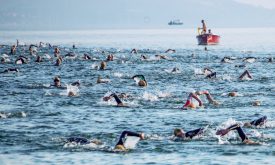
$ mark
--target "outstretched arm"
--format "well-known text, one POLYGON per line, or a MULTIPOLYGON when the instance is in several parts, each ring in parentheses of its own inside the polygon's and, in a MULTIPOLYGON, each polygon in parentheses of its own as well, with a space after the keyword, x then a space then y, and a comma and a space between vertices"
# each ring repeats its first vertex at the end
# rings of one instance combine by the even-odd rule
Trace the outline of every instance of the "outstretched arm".
POLYGON ((119 98, 114 92, 111 96, 113 96, 114 97, 116 102, 118 106, 123 106, 123 104, 121 100, 119 98))
POLYGON ((123 131, 121 135, 120 136, 118 143, 115 145, 124 145, 124 142, 123 142, 126 137, 126 136, 130 136, 141 137, 139 138, 144 139, 144 134, 143 133, 139 133, 128 131, 123 131))
POLYGON ((203 103, 199 97, 199 96, 194 93, 191 93, 190 95, 199 102, 199 106, 202 106, 203 104, 203 103))
POLYGON ((219 130, 216 132, 216 135, 219 135, 224 136, 225 135, 232 130, 237 130, 237 131, 239 135, 242 140, 242 142, 245 142, 249 140, 248 138, 242 129, 239 124, 235 124, 225 129, 219 130))
POLYGON ((239 79, 243 79, 246 74, 251 80, 252 78, 252 76, 248 70, 245 70, 241 75, 239 78, 239 79))

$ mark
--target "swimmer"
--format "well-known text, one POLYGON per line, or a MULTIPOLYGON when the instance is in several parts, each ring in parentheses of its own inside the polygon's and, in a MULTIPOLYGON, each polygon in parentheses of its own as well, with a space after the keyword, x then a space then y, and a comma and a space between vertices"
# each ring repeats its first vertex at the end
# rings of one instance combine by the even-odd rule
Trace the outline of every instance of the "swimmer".
POLYGON ((17 54, 16 53, 16 45, 13 45, 11 48, 10 54, 13 55, 17 54))
POLYGON ((40 42, 39 43, 39 47, 43 47, 45 44, 46 43, 40 42))
POLYGON ((9 68, 5 70, 1 73, 12 73, 19 72, 19 69, 15 68, 9 68))
POLYGON ((108 55, 106 60, 109 61, 113 61, 114 56, 111 54, 108 55))
POLYGON ((138 85, 142 87, 146 87, 147 86, 147 82, 144 76, 142 75, 136 75, 132 77, 132 79, 139 78, 139 80, 138 85))
POLYGON ((155 55, 156 58, 161 59, 168 59, 168 57, 164 55, 155 55))
POLYGON ((103 97, 104 102, 105 101, 108 101, 113 97, 115 100, 117 104, 117 106, 122 107, 127 106, 123 104, 123 103, 116 93, 113 93, 109 96, 103 97))
POLYGON ((138 53, 137 48, 136 50, 135 48, 131 50, 131 54, 137 54, 138 53))
POLYGON ((243 63, 244 62, 252 63, 255 62, 256 58, 254 57, 247 57, 243 59, 243 63))
POLYGON ((54 85, 51 85, 57 87, 61 87, 61 81, 59 76, 56 76, 54 79, 54 85))
POLYGON ((98 76, 97 82, 98 84, 101 83, 107 83, 111 81, 108 79, 102 79, 101 76, 98 76))
POLYGON ((191 139, 196 136, 202 135, 204 131, 204 128, 200 128, 186 132, 182 129, 178 128, 174 129, 174 136, 180 138, 189 138, 191 139))
POLYGON ((255 127, 259 126, 263 126, 267 121, 267 116, 264 116, 260 118, 252 121, 250 122, 246 122, 244 123, 244 127, 250 127, 255 126, 255 127))
POLYGON ((38 55, 35 62, 42 62, 42 57, 38 55))
POLYGON ((7 58, 1 57, 1 62, 2 64, 6 63, 7 60, 5 59, 7 58))
POLYGON ((214 100, 208 91, 195 91, 197 92, 190 93, 186 102, 183 106, 182 109, 191 108, 196 108, 196 105, 192 102, 192 98, 193 98, 198 101, 200 107, 204 106, 203 105, 203 103, 199 97, 199 95, 204 95, 202 94, 206 95, 206 97, 210 104, 219 105, 219 103, 215 100, 214 100))
POLYGON ((33 53, 37 52, 37 50, 32 48, 33 47, 38 47, 35 45, 31 44, 29 47, 29 53, 30 55, 34 55, 35 57, 35 54, 33 53))
POLYGON ((239 135, 239 136, 244 144, 260 144, 257 142, 255 142, 249 139, 244 132, 239 124, 236 124, 232 125, 229 127, 225 129, 218 130, 216 133, 216 135, 224 136, 225 135, 231 131, 232 130, 237 130, 237 131, 239 135))
POLYGON ((105 70, 107 65, 106 62, 102 61, 100 65, 100 70, 105 70))
POLYGON ((246 75, 249 79, 253 79, 252 76, 248 70, 245 70, 241 75, 239 78, 241 80, 243 80, 246 75))
POLYGON ((252 102, 252 106, 260 106, 261 105, 261 101, 257 100, 253 101, 252 102))
POLYGON ((214 72, 208 68, 204 68, 203 73, 207 76, 204 78, 210 78, 208 79, 216 78, 216 72, 214 72))
POLYGON ((71 52, 70 52, 66 54, 65 57, 76 57, 75 53, 71 52))
POLYGON ((16 58, 15 64, 26 64, 27 62, 27 58, 22 56, 20 56, 17 60, 16 58))
POLYGON ((125 141, 127 136, 133 136, 138 137, 142 140, 144 140, 145 136, 144 133, 139 133, 127 131, 123 131, 121 135, 120 136, 119 140, 115 146, 116 151, 117 150, 126 151, 127 149, 124 144, 125 141))
POLYGON ((243 64, 240 65, 235 65, 235 67, 243 68, 247 66, 243 64))
POLYGON ((92 59, 91 58, 88 54, 84 53, 84 55, 83 59, 88 60, 92 59))
POLYGON ((104 144, 100 141, 96 139, 90 140, 87 139, 82 137, 73 137, 66 139, 66 143, 76 143, 81 145, 85 145, 93 143, 93 144, 97 145, 101 145, 104 144))
POLYGON ((174 67, 171 72, 173 73, 181 71, 178 69, 180 68, 174 67))
POLYGON ((269 57, 271 58, 268 58, 268 62, 271 63, 273 62, 273 57, 269 57))
POLYGON ((238 96, 238 93, 236 92, 229 92, 228 96, 230 97, 234 97, 238 96))
POLYGON ((56 61, 55 66, 60 66, 62 63, 62 59, 61 58, 57 58, 56 61))
POLYGON ((169 49, 164 52, 166 53, 175 53, 177 51, 174 49, 169 49))
POLYGON ((59 48, 56 47, 54 50, 54 56, 57 57, 60 55, 60 51, 59 48))
POLYGON ((142 56, 140 57, 143 61, 144 60, 148 59, 148 57, 144 55, 140 55, 142 56))
POLYGON ((220 61, 223 63, 232 63, 232 60, 234 60, 230 57, 225 57, 220 61))

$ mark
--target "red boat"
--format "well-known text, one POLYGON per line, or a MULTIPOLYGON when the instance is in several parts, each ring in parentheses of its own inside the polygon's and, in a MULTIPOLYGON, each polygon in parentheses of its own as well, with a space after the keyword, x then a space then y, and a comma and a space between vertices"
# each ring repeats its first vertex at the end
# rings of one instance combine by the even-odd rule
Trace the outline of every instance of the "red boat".
POLYGON ((212 34, 211 34, 205 33, 207 34, 202 34, 197 36, 198 44, 199 45, 215 45, 219 44, 220 36, 212 34))

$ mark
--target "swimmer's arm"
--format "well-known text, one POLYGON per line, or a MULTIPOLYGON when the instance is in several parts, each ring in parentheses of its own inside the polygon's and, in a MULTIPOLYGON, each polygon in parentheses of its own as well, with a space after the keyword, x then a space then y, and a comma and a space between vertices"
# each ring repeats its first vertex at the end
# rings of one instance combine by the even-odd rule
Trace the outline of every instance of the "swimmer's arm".
POLYGON ((201 100, 198 96, 193 93, 192 94, 191 96, 199 102, 199 106, 202 106, 203 104, 201 100))
POLYGON ((216 133, 216 135, 220 135, 223 136, 230 132, 230 131, 235 129, 241 126, 239 124, 235 124, 225 129, 218 130, 216 133))

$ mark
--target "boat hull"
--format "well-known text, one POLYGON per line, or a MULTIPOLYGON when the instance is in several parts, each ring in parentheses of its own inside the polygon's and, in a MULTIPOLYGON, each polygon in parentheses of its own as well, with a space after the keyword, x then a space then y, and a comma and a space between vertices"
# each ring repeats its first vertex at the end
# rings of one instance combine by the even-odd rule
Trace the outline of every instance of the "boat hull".
POLYGON ((220 36, 211 34, 201 34, 203 35, 199 35, 197 36, 198 44, 199 45, 215 45, 219 44, 220 38, 220 36))

